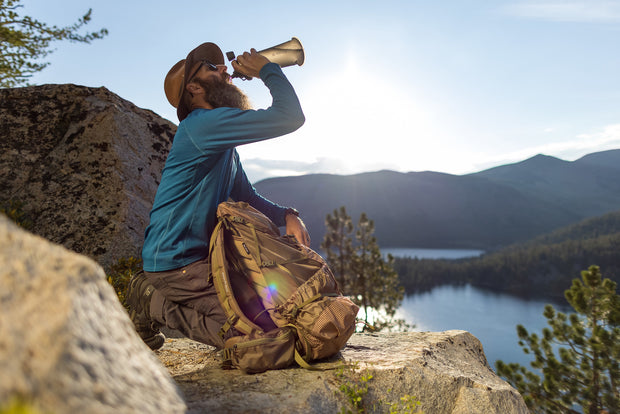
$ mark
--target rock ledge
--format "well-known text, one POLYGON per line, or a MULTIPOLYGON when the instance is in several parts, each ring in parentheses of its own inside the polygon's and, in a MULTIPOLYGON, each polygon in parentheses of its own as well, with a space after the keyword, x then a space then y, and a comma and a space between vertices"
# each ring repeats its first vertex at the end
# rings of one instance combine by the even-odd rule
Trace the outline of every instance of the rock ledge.
MULTIPOLYGON (((421 403, 420 409, 427 413, 528 413, 522 398, 515 389, 494 374, 487 362, 480 342, 468 332, 454 330, 443 332, 425 332, 366 334, 355 334, 341 353, 340 359, 357 362, 358 370, 369 370, 374 377, 369 383, 369 391, 364 401, 367 412, 389 412, 389 404, 398 402, 399 398, 406 395, 416 396, 421 403)), ((337 375, 339 370, 315 371, 293 368, 253 375, 248 375, 236 370, 226 371, 219 368, 219 357, 213 348, 185 339, 169 339, 157 355, 179 385, 191 413, 211 412, 230 413, 272 412, 276 406, 278 412, 295 413, 335 413, 348 406, 347 399, 338 389, 341 383, 337 375)), ((335 366, 337 360, 316 364, 320 367, 335 366)))

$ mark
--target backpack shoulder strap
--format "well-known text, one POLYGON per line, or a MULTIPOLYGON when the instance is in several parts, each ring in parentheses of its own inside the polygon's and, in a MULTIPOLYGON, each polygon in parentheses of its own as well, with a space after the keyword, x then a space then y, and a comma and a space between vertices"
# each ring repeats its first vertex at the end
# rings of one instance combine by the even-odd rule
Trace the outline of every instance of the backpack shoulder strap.
POLYGON ((233 327, 242 333, 249 334, 257 332, 262 333, 262 328, 246 317, 235 297, 228 271, 228 266, 224 246, 224 233, 227 223, 225 218, 220 218, 210 240, 210 246, 209 251, 213 281, 219 301, 228 319, 218 334, 223 338, 227 331, 233 327))

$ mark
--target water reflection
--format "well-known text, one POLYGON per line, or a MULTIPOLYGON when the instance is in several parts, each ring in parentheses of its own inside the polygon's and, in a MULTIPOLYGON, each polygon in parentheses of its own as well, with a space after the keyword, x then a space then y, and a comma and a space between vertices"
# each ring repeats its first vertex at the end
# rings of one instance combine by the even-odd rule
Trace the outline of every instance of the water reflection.
MULTIPOLYGON (((443 285, 426 292, 406 296, 396 316, 416 325, 415 331, 441 331, 455 329, 468 331, 477 337, 482 343, 489 363, 493 368, 495 360, 501 359, 505 362, 517 362, 529 368, 530 356, 524 354, 518 343, 516 324, 523 324, 529 332, 540 333, 547 325, 546 320, 542 314, 544 307, 548 302, 543 300, 530 300, 505 294, 488 291, 470 286, 449 286, 443 285)), ((567 305, 553 304, 557 311, 570 312, 571 308, 567 305)))

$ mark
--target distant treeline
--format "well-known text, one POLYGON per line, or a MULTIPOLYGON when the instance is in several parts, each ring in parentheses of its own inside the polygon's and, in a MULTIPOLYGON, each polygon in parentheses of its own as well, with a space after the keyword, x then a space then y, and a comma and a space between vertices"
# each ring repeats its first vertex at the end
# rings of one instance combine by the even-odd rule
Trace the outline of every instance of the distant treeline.
POLYGON ((514 245, 504 249, 475 258, 456 260, 439 260, 407 258, 396 258, 395 268, 407 293, 412 293, 427 290, 442 284, 470 284, 477 286, 522 296, 562 300, 564 291, 570 287, 572 280, 579 277, 581 271, 592 265, 600 266, 603 276, 620 283, 620 211, 584 221, 537 238, 526 243, 514 245))

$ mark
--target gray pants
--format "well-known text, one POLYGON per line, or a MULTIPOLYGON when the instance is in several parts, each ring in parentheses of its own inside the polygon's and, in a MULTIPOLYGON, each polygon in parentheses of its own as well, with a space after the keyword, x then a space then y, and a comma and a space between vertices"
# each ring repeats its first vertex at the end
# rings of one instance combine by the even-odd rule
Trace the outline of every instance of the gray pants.
MULTIPOLYGON (((181 268, 162 272, 144 272, 155 288, 150 305, 150 315, 153 320, 169 328, 174 329, 191 339, 220 348, 224 347, 224 340, 217 334, 227 319, 217 297, 211 275, 209 259, 207 258, 181 268)), ((225 337, 231 337, 234 333, 232 328, 225 337)))

